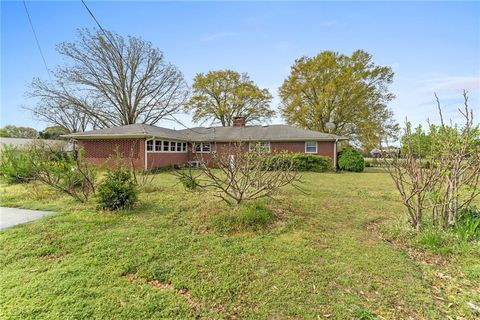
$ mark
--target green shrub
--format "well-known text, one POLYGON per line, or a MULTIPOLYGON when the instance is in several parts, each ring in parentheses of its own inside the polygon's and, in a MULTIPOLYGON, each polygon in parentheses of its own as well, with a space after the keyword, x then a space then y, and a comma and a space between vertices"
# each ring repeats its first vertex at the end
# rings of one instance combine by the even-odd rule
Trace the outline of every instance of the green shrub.
POLYGON ((113 170, 108 170, 107 175, 103 182, 98 186, 98 199, 100 207, 105 210, 109 210, 113 211, 132 208, 138 200, 138 190, 133 177, 130 171, 122 167, 118 167, 113 170))
POLYGON ((473 206, 463 210, 460 214, 459 220, 457 222, 454 229, 457 234, 462 240, 469 241, 474 240, 480 237, 480 210, 473 206))
POLYGON ((179 177, 179 180, 185 188, 191 190, 195 190, 200 186, 197 180, 193 177, 187 177, 181 176, 183 177, 179 177))
POLYGON ((323 172, 331 169, 331 159, 328 157, 309 154, 297 153, 279 153, 269 157, 265 159, 265 166, 267 170, 275 170, 275 168, 287 167, 292 163, 294 169, 300 171, 323 172))
POLYGON ((48 159, 46 158, 41 160, 43 161, 42 168, 37 168, 38 171, 44 171, 53 177, 57 178, 57 185, 62 188, 78 188, 82 186, 83 176, 76 166, 76 161, 72 155, 68 157, 59 157, 52 155, 52 157, 48 159))
POLYGON ((356 150, 352 148, 347 148, 338 153, 338 165, 340 170, 355 172, 363 172, 365 167, 365 162, 362 155, 356 150))
POLYGON ((21 183, 27 182, 33 179, 35 175, 35 169, 30 159, 30 155, 28 150, 17 149, 13 147, 9 146, 5 146, 5 148, 1 151, 0 156, 0 175, 2 180, 8 184, 21 183))
POLYGON ((74 198, 78 201, 83 202, 87 201, 90 196, 95 193, 96 171, 94 167, 90 167, 84 159, 83 152, 79 152, 76 159, 74 153, 68 154, 58 151, 54 151, 47 146, 33 146, 29 151, 29 157, 35 169, 35 180, 40 182, 56 190, 66 194, 74 198))

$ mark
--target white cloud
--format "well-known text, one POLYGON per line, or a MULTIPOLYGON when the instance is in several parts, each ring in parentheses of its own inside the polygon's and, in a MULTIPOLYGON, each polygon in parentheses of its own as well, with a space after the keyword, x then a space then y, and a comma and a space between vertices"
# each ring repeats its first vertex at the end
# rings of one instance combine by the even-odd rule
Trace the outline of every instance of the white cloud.
POLYGON ((406 117, 415 124, 426 124, 428 118, 433 123, 438 123, 439 119, 436 101, 434 96, 434 92, 438 95, 445 117, 454 121, 461 121, 458 110, 463 104, 463 99, 462 94, 463 90, 467 90, 469 95, 469 105, 476 113, 477 122, 479 115, 480 76, 461 75, 425 74, 415 78, 409 78, 401 77, 397 78, 392 88, 397 97, 392 103, 392 107, 398 122, 403 123, 406 117))
POLYGON ((479 89, 480 81, 480 77, 476 76, 434 76, 432 77, 427 77, 418 81, 419 85, 426 91, 433 92, 457 93, 464 90, 471 91, 479 89))
POLYGON ((201 36, 200 35, 199 41, 202 42, 214 42, 220 40, 237 36, 241 33, 237 32, 229 31, 221 31, 223 32, 210 33, 206 33, 201 36))

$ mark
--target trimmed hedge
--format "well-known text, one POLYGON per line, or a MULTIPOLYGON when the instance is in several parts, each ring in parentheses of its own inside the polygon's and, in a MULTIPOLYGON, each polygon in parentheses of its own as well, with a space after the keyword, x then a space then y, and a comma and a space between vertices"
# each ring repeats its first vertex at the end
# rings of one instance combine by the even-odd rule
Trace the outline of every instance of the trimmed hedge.
POLYGON ((343 150, 338 153, 338 165, 340 170, 355 172, 363 172, 365 167, 365 162, 363 156, 356 150, 352 148, 348 148, 343 150))
POLYGON ((294 169, 300 171, 323 172, 327 171, 332 169, 332 162, 330 158, 325 156, 321 156, 309 154, 297 153, 281 153, 271 156, 266 159, 265 164, 267 170, 272 170, 279 167, 286 166, 293 162, 294 169))

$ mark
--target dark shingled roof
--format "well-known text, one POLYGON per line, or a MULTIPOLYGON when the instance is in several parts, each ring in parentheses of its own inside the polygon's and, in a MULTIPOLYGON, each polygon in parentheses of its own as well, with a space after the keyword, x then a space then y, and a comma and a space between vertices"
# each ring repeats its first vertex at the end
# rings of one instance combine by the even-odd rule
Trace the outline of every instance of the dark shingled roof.
POLYGON ((189 137, 189 141, 211 141, 215 142, 234 141, 295 141, 316 140, 323 140, 332 141, 337 139, 342 140, 347 138, 315 131, 302 129, 286 125, 266 125, 262 126, 228 127, 214 127, 208 128, 200 127, 189 129, 179 130, 189 137))
POLYGON ((70 134, 63 136, 78 139, 96 139, 119 138, 151 138, 151 137, 175 140, 192 141, 226 142, 241 141, 290 141, 321 140, 326 141, 343 140, 347 140, 348 138, 316 131, 307 130, 285 125, 265 125, 238 127, 198 127, 189 129, 175 130, 154 126, 142 124, 134 124, 124 126, 70 134))
POLYGON ((160 127, 143 124, 132 124, 130 125, 94 130, 63 135, 63 137, 68 137, 78 139, 95 139, 118 138, 133 138, 155 137, 179 140, 186 140, 187 138, 184 134, 179 131, 160 127))

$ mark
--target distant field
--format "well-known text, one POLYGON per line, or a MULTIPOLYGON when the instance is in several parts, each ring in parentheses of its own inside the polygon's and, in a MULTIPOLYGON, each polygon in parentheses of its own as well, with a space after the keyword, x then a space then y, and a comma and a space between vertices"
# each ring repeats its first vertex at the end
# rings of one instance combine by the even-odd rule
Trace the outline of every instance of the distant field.
POLYGON ((140 206, 131 212, 111 213, 97 212, 95 203, 80 204, 36 185, 1 186, 0 205, 53 210, 60 213, 37 222, 15 227, 0 233, 0 319, 78 319, 93 318, 126 319, 168 318, 189 319, 375 319, 418 319, 475 318, 467 302, 480 304, 480 244, 474 243, 456 246, 440 238, 433 248, 428 234, 421 237, 410 234, 402 221, 403 209, 392 183, 381 168, 369 168, 366 173, 306 173, 303 178, 308 195, 292 188, 285 190, 276 201, 268 200, 232 209, 205 193, 194 193, 184 190, 170 173, 157 174, 153 185, 142 193, 140 206), (263 214, 260 219, 256 215, 260 210, 263 214))

